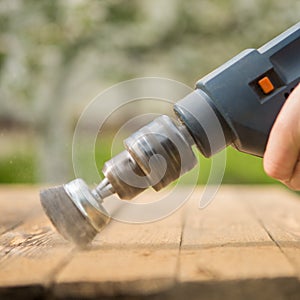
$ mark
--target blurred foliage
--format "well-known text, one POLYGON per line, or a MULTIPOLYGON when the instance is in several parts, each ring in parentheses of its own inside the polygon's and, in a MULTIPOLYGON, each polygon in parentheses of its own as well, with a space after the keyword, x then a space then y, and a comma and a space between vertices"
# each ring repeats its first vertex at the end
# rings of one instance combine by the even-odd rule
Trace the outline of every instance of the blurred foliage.
POLYGON ((36 174, 36 169, 34 156, 34 152, 27 154, 27 155, 23 154, 19 156, 14 155, 0 159, 0 183, 34 183, 37 181, 36 174))
MULTIPOLYGON (((89 99, 102 89, 115 83, 135 77, 150 76, 168 77, 192 85, 199 78, 215 68, 245 48, 260 46, 299 20, 300 0, 279 1, 275 0, 153 0, 108 0, 104 1, 94 0, 1 0, 0 5, 0 131, 8 124, 19 124, 25 134, 28 128, 35 131, 36 138, 31 140, 33 150, 15 153, 2 155, 0 150, 0 182, 26 182, 56 180, 64 180, 71 176, 71 152, 73 122, 89 99)), ((226 174, 223 182, 231 183, 246 183, 271 182, 263 173, 260 160, 229 150, 226 174)), ((102 150, 96 155, 101 163, 110 151, 102 150)), ((18 141, 13 141, 14 146, 18 149, 18 141)), ((206 162, 203 162, 203 170, 207 169, 206 162)))
MULTIPOLYGON (((227 157, 225 174, 222 182, 225 184, 265 184, 276 183, 276 181, 271 179, 264 173, 262 165, 262 159, 239 152, 229 146, 226 150, 226 157, 227 157)), ((0 182, 5 183, 36 183, 38 175, 34 157, 38 154, 29 149, 27 154, 23 153, 23 155, 11 155, 0 158, 0 182)), ((111 147, 113 138, 110 136, 102 137, 101 140, 101 147, 99 141, 95 146, 95 161, 100 174, 105 162, 110 159, 113 153, 111 153, 111 147)), ((199 155, 198 157, 200 165, 198 180, 198 184, 205 184, 208 178, 211 166, 211 159, 207 159, 199 155)), ((90 170, 86 168, 84 162, 87 154, 84 150, 80 155, 80 160, 81 172, 87 182, 96 184, 95 178, 91 177, 90 170)), ((194 172, 192 175, 187 174, 182 182, 188 184, 194 181, 190 176, 195 176, 194 172)), ((117 153, 123 150, 122 142, 120 141, 114 148, 117 153)))
MULTIPOLYGON (((231 147, 226 148, 226 165, 225 174, 222 182, 226 184, 264 184, 275 183, 275 181, 270 178, 263 172, 262 161, 259 157, 250 156, 244 153, 239 152, 231 147)), ((101 142, 101 147, 99 143, 95 145, 95 159, 97 167, 100 172, 105 162, 111 158, 114 154, 111 150, 112 137, 102 137, 101 142)), ((201 184, 206 184, 211 168, 211 159, 205 158, 199 154, 198 158, 200 166, 199 170, 198 183, 201 184)), ((120 143, 114 147, 114 151, 118 153, 124 149, 121 141, 120 143)), ((92 183, 94 178, 89 178, 89 171, 87 168, 84 178, 92 183)), ((187 174, 183 182, 188 184, 192 182, 192 180, 187 174)), ((84 162, 85 153, 82 153, 82 159, 84 162)), ((191 176, 195 176, 195 174, 191 174, 191 176)), ((84 163, 82 165, 84 168, 84 163)))

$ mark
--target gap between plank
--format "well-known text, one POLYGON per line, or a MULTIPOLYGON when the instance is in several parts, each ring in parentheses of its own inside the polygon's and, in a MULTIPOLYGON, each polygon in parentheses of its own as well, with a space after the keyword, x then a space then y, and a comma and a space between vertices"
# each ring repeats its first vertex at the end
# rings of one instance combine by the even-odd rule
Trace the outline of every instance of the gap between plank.
POLYGON ((4 231, 0 233, 0 237, 13 230, 20 226, 25 224, 26 220, 37 215, 39 212, 40 214, 40 209, 36 209, 38 208, 34 209, 27 214, 25 214, 22 218, 22 220, 16 221, 12 226, 11 224, 8 228, 4 229, 4 231))
POLYGON ((23 225, 25 220, 21 220, 7 228, 2 232, 1 231, 0 237, 5 234, 13 230, 19 226, 23 225))
POLYGON ((175 279, 174 277, 175 284, 179 283, 178 276, 180 273, 180 261, 182 246, 184 231, 186 224, 187 212, 187 208, 186 206, 182 214, 182 218, 181 231, 179 244, 178 251, 178 255, 175 268, 175 279))
POLYGON ((298 273, 297 270, 294 265, 292 260, 290 258, 285 252, 280 245, 269 231, 264 224, 263 220, 256 214, 251 204, 244 202, 244 204, 250 211, 250 212, 253 216, 255 218, 265 231, 269 237, 270 239, 274 244, 280 251, 284 256, 295 272, 296 274, 298 273))
POLYGON ((56 281, 56 279, 58 276, 63 270, 71 261, 74 257, 74 255, 78 250, 75 248, 73 248, 66 257, 62 258, 61 262, 49 273, 48 278, 49 278, 45 285, 46 293, 52 295, 53 293, 52 291, 55 285, 56 281))

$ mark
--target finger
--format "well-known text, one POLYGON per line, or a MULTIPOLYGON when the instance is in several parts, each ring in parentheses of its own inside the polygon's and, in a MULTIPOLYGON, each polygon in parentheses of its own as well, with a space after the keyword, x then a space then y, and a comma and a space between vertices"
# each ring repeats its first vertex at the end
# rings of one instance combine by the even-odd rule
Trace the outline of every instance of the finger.
POLYGON ((271 177, 283 181, 288 181, 292 176, 298 156, 298 151, 293 145, 293 138, 290 132, 287 133, 283 126, 279 126, 270 136, 266 151, 264 157, 264 166, 265 172, 271 177))
POLYGON ((298 160, 294 169, 292 176, 289 181, 285 182, 282 182, 290 188, 294 190, 300 191, 300 161, 298 160))
POLYGON ((275 122, 270 134, 264 158, 264 169, 268 175, 276 179, 286 182, 292 177, 299 155, 299 146, 300 140, 298 136, 300 132, 299 111, 300 113, 300 85, 299 85, 290 96, 284 105, 275 122))

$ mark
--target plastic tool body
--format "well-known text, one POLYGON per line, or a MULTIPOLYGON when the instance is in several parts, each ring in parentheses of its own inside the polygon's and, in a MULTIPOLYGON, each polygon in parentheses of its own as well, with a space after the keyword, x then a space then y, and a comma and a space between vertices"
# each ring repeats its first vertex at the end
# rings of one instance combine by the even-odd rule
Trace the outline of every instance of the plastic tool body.
POLYGON ((259 156, 263 156, 270 131, 278 113, 291 91, 300 81, 300 22, 257 50, 249 49, 244 51, 220 67, 197 82, 196 87, 198 91, 198 100, 193 101, 193 97, 183 99, 175 105, 175 111, 189 130, 201 152, 207 157, 231 144, 240 151, 259 156), (205 122, 206 110, 206 102, 214 110, 222 126, 225 138, 225 144, 221 140, 218 148, 210 149, 208 139, 200 123, 205 122))

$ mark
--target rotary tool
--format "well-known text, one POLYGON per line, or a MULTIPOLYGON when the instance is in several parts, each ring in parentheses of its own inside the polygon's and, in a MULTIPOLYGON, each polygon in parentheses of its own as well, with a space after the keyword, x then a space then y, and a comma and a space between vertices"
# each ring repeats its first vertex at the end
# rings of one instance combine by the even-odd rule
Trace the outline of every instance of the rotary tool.
POLYGON ((156 192, 165 187, 185 173, 192 169, 197 163, 192 147, 194 144, 205 157, 210 157, 230 145, 242 152, 262 157, 265 149, 272 126, 282 106, 293 89, 300 82, 300 22, 292 27, 258 49, 247 49, 236 56, 197 82, 195 90, 174 105, 176 120, 164 115, 157 118, 133 134, 124 141, 125 150, 108 161, 104 164, 103 171, 106 178, 92 191, 82 179, 76 179, 62 186, 53 187, 42 191, 40 195, 42 205, 46 213, 59 232, 67 239, 80 246, 84 246, 90 243, 98 232, 102 230, 111 218, 102 203, 105 198, 116 193, 121 199, 130 200, 151 186, 156 192))

